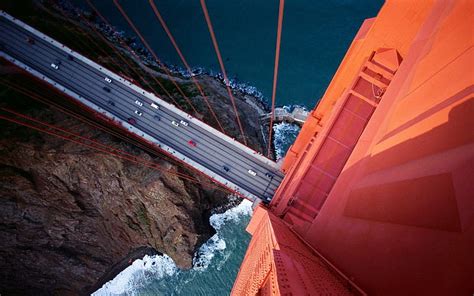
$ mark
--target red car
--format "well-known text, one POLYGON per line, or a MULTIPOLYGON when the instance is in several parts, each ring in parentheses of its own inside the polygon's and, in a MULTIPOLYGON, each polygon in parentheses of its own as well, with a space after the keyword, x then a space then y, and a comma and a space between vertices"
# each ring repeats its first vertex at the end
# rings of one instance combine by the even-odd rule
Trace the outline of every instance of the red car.
POLYGON ((196 142, 192 140, 189 140, 188 143, 190 146, 195 147, 197 146, 196 142))
POLYGON ((131 124, 135 125, 136 124, 136 120, 133 118, 128 118, 128 120, 127 121, 131 124))

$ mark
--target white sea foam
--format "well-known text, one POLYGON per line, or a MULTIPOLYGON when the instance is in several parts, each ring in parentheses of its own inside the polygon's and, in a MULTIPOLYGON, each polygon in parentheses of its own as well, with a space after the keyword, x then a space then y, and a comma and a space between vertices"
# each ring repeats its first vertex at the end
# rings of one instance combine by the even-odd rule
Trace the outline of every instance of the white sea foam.
POLYGON ((238 221, 242 215, 251 215, 252 211, 252 204, 251 202, 247 200, 243 200, 240 204, 235 207, 230 209, 223 213, 219 214, 215 214, 210 217, 210 223, 217 232, 220 229, 222 225, 228 221, 238 221))
POLYGON ((152 278, 158 279, 166 276, 170 276, 176 273, 178 269, 172 259, 168 255, 158 256, 160 255, 151 256, 145 255, 144 258, 135 260, 132 264, 121 272, 112 280, 106 283, 103 287, 92 294, 94 296, 105 296, 120 295, 126 293, 129 295, 135 295, 134 291, 134 287, 141 286, 146 283, 147 279, 152 278))
MULTIPOLYGON (((172 259, 168 255, 158 256, 151 256, 145 255, 143 259, 137 259, 128 267, 120 273, 112 280, 108 282, 101 288, 91 295, 96 296, 136 295, 137 288, 144 286, 152 280, 160 279, 169 276, 175 276, 179 271, 172 259)), ((222 252, 227 248, 226 243, 219 235, 219 231, 224 224, 230 221, 237 222, 244 216, 249 216, 252 212, 252 203, 247 200, 243 200, 239 205, 220 214, 215 214, 210 217, 210 224, 215 228, 217 233, 213 236, 204 244, 200 248, 196 254, 193 261, 194 265, 190 272, 201 272, 206 270, 217 253, 222 252)))
POLYGON ((295 124, 286 123, 282 122, 274 125, 273 127, 274 133, 274 143, 277 160, 283 158, 286 153, 289 147, 294 141, 300 130, 299 126, 295 124))

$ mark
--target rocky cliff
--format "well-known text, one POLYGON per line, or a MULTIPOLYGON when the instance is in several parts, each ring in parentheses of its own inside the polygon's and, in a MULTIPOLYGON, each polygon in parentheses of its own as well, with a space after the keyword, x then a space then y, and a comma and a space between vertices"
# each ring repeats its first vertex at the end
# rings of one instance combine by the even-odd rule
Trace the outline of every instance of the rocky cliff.
POLYGON ((111 270, 113 266, 129 256, 140 256, 142 247, 150 247, 171 256, 179 267, 191 268, 193 252, 214 233, 208 221, 212 209, 227 202, 226 193, 206 186, 207 179, 198 184, 178 178, 172 172, 191 173, 164 158, 152 156, 138 149, 50 109, 28 111, 34 117, 74 131, 157 164, 170 172, 151 169, 71 142, 34 131, 30 129, 1 121, 0 150, 0 287, 6 294, 16 292, 34 295, 45 293, 74 294, 78 292, 89 292, 98 279, 111 270))
MULTIPOLYGON (((0 115, 20 119, 2 108, 7 108, 66 129, 157 164, 160 169, 152 169, 115 156, 0 119, 0 295, 81 295, 93 292, 133 260, 147 253, 165 252, 182 268, 191 268, 194 253, 214 232, 209 223, 209 217, 216 208, 223 210, 230 206, 227 192, 215 187, 210 181, 183 167, 160 153, 143 150, 123 141, 123 137, 115 137, 117 130, 107 133, 36 101, 20 92, 30 90, 35 95, 50 102, 58 103, 75 112, 85 113, 54 91, 35 81, 0 59, 0 115), (176 173, 192 176, 197 182, 178 177, 176 173)), ((44 6, 37 7, 34 1, 23 0, 0 3, 0 7, 54 36, 77 36, 71 40, 77 42, 82 38, 75 29, 76 23, 67 23, 44 12, 44 6)), ((201 76, 198 78, 227 131, 234 137, 239 138, 239 132, 224 86, 213 77, 201 76)), ((242 93, 234 92, 249 144, 262 152, 264 145, 255 102, 249 104, 249 97, 242 93)), ((201 97, 184 77, 181 82, 205 120, 209 118, 201 97)), ((107 66, 113 57, 89 56, 107 66)), ((143 69, 143 65, 137 64, 135 70, 143 69)), ((77 50, 84 53, 78 43, 77 50)))

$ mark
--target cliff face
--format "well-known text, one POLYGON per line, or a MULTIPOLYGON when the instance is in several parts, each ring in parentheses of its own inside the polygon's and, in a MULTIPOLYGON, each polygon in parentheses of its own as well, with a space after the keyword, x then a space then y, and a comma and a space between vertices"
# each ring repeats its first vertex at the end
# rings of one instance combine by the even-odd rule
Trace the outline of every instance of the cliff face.
MULTIPOLYGON (((193 255, 198 247, 215 233, 209 223, 210 212, 216 208, 224 209, 229 206, 228 194, 213 187, 205 177, 198 176, 159 153, 148 153, 59 112, 36 103, 28 97, 5 88, 4 82, 14 83, 17 87, 79 111, 68 100, 41 84, 33 82, 20 72, 8 71, 12 66, 0 60, 0 72, 6 74, 0 78, 0 115, 13 115, 1 109, 5 106, 33 117, 67 129, 148 160, 157 162, 163 169, 186 174, 198 179, 197 183, 178 178, 175 174, 152 169, 64 140, 17 125, 0 119, 0 294, 11 295, 74 295, 91 293, 129 264, 130 259, 141 257, 146 253, 160 252, 169 255, 180 268, 191 268, 193 255)), ((54 37, 67 36, 75 49, 113 70, 127 72, 127 67, 116 69, 109 64, 114 55, 106 59, 82 48, 83 42, 79 42, 83 36, 76 31, 77 24, 47 13, 43 8, 38 9, 34 1, 24 0, 0 4, 1 8, 54 37)), ((239 131, 230 101, 222 84, 210 77, 203 76, 199 78, 227 133, 239 139, 239 131)), ((246 95, 236 92, 236 101, 248 142, 252 148, 262 151, 265 146, 256 109, 246 102, 246 95)), ((202 99, 188 80, 184 79, 181 83, 201 114, 201 119, 206 120, 210 118, 202 99)), ((141 66, 135 65, 135 71, 141 71, 141 66)))
MULTIPOLYGON (((191 268, 193 254, 197 247, 214 234, 208 220, 212 208, 227 203, 227 193, 180 179, 171 174, 147 168, 83 146, 2 121, 0 136, 0 288, 6 293, 21 292, 27 294, 89 292, 98 279, 133 251, 146 246, 167 254, 182 268, 191 268)), ((48 121, 149 160, 155 160, 163 169, 190 174, 169 161, 151 156, 140 150, 90 128, 61 114, 44 109, 31 114, 36 118, 48 121)), ((203 185, 209 181, 202 179, 203 185)))

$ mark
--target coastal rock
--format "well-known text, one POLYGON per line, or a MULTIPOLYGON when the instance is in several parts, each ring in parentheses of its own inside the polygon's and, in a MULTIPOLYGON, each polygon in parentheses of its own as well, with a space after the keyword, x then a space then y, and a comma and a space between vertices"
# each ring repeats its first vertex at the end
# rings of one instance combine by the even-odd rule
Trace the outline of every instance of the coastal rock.
MULTIPOLYGON (((191 268, 195 251, 215 233, 208 220, 217 208, 224 211, 230 207, 227 192, 218 189, 205 177, 198 175, 159 153, 148 153, 115 137, 84 124, 57 111, 35 103, 30 98, 5 88, 0 88, 0 107, 8 107, 37 119, 48 122, 157 164, 162 170, 156 170, 74 143, 4 121, 0 121, 0 295, 81 295, 90 294, 112 278, 132 261, 147 254, 164 253, 171 257, 179 268, 191 268), (191 175, 196 181, 178 178, 175 173, 191 175)), ((117 58, 111 53, 109 57, 99 56, 100 50, 88 50, 84 47, 83 34, 76 29, 80 26, 89 31, 71 12, 69 18, 50 8, 64 1, 25 1, 1 3, 0 8, 16 16, 38 29, 114 71, 113 60, 117 58), (67 39, 61 30, 68 31, 67 39)), ((221 81, 208 75, 198 75, 197 79, 202 86, 226 133, 243 142, 231 102, 221 81)), ((248 145, 261 152, 266 146, 264 132, 259 125, 258 100, 249 105, 249 95, 236 90, 234 94, 248 145)), ((9 73, 3 79, 76 111, 83 111, 67 99, 41 84, 16 73, 9 73)), ((179 82, 199 111, 195 116, 218 128, 207 108, 203 98, 189 78, 181 76, 179 82)), ((120 67, 120 72, 129 73, 133 70, 140 72, 157 89, 150 78, 150 69, 141 61, 126 57, 134 68, 120 67)), ((171 83, 157 73, 156 77, 166 84, 171 83)), ((92 34, 90 38, 107 47, 92 34)), ((170 98, 158 93, 165 100, 172 102, 170 98)), ((9 66, 0 61, 0 69, 9 66)), ((130 76, 138 81, 140 77, 130 76)))
POLYGON ((102 276, 107 273, 114 275, 113 267, 122 261, 143 256, 143 252, 135 252, 145 247, 150 247, 171 257, 180 268, 191 268, 194 251, 214 233, 209 221, 212 208, 227 204, 227 193, 214 189, 208 181, 196 176, 203 184, 198 184, 179 178, 171 173, 191 173, 166 159, 152 156, 132 146, 50 110, 46 109, 34 114, 34 118, 43 119, 137 156, 147 161, 152 161, 170 173, 152 169, 64 140, 36 132, 26 128, 2 122, 0 138, 0 289, 5 295, 16 294, 46 295, 53 293, 65 294, 90 293, 96 288, 98 279, 108 280, 102 276))

